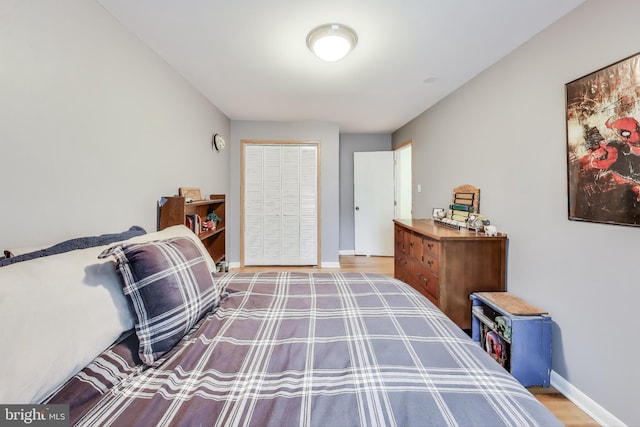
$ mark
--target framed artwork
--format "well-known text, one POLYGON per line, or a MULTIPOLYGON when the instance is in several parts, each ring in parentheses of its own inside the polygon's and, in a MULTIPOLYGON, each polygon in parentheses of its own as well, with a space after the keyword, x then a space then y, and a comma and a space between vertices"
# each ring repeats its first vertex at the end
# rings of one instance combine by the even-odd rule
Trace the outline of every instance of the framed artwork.
POLYGON ((636 54, 604 68, 566 84, 567 156, 568 182, 568 215, 570 220, 574 220, 634 226, 640 226, 640 54, 636 54))

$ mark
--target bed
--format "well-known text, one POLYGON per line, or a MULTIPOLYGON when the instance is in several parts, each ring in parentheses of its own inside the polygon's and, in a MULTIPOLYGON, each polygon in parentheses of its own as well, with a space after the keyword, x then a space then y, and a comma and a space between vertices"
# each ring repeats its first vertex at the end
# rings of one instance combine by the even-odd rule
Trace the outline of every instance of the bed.
POLYGON ((200 426, 359 426, 363 425, 416 426, 558 426, 562 425, 546 408, 429 301, 406 284, 384 275, 363 273, 209 273, 209 261, 198 246, 193 254, 185 256, 198 241, 177 236, 99 247, 99 261, 111 266, 120 279, 134 326, 124 321, 123 330, 116 341, 41 401, 47 404, 69 404, 71 424, 81 426, 200 426), (181 297, 151 292, 159 276, 171 282, 167 289, 181 288, 181 297), (143 253, 163 254, 166 264, 150 266, 143 253), (168 306, 156 307, 151 301, 172 300, 168 306), (181 281, 190 281, 195 288, 185 292, 181 281), (203 286, 199 282, 204 274, 211 278, 203 286), (188 298, 197 294, 198 305, 188 298))

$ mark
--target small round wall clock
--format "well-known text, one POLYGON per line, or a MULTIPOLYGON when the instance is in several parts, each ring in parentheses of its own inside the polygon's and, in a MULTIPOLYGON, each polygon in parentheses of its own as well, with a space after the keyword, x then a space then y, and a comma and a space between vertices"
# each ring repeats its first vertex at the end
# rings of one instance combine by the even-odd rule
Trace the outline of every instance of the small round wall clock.
POLYGON ((217 152, 218 151, 222 150, 225 146, 225 141, 223 137, 219 134, 215 133, 212 139, 212 143, 217 152))

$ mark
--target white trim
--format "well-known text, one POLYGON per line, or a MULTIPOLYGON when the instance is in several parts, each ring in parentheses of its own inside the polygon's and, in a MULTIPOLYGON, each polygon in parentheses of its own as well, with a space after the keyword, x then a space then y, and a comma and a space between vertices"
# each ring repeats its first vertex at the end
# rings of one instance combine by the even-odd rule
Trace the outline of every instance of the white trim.
POLYGON ((342 256, 354 256, 355 254, 355 250, 353 249, 351 250, 339 250, 339 255, 342 256))
MULTIPOLYGON (((340 268, 341 266, 339 262, 322 262, 320 268, 340 268)), ((240 268, 241 266, 240 262, 229 262, 229 268, 231 269, 236 268, 240 268)))
POLYGON ((570 383, 554 371, 552 369, 550 377, 550 382, 552 386, 601 425, 606 426, 626 426, 624 423, 570 383))
POLYGON ((338 262, 322 262, 321 264, 321 268, 340 268, 340 263, 338 262))

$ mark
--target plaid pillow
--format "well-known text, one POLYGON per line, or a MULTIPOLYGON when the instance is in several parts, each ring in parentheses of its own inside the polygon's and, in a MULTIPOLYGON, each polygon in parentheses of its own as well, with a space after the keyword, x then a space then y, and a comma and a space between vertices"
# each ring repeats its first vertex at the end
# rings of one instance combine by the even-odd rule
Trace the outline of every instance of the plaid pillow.
POLYGON ((218 305, 220 298, 220 291, 214 282, 203 255, 193 241, 187 237, 178 237, 169 239, 149 242, 118 245, 107 249, 100 254, 98 258, 105 258, 111 255, 116 259, 116 269, 123 281, 123 290, 136 314, 135 330, 139 340, 139 356, 144 363, 150 366, 158 365, 158 359, 172 348, 193 326, 205 313, 218 305))

